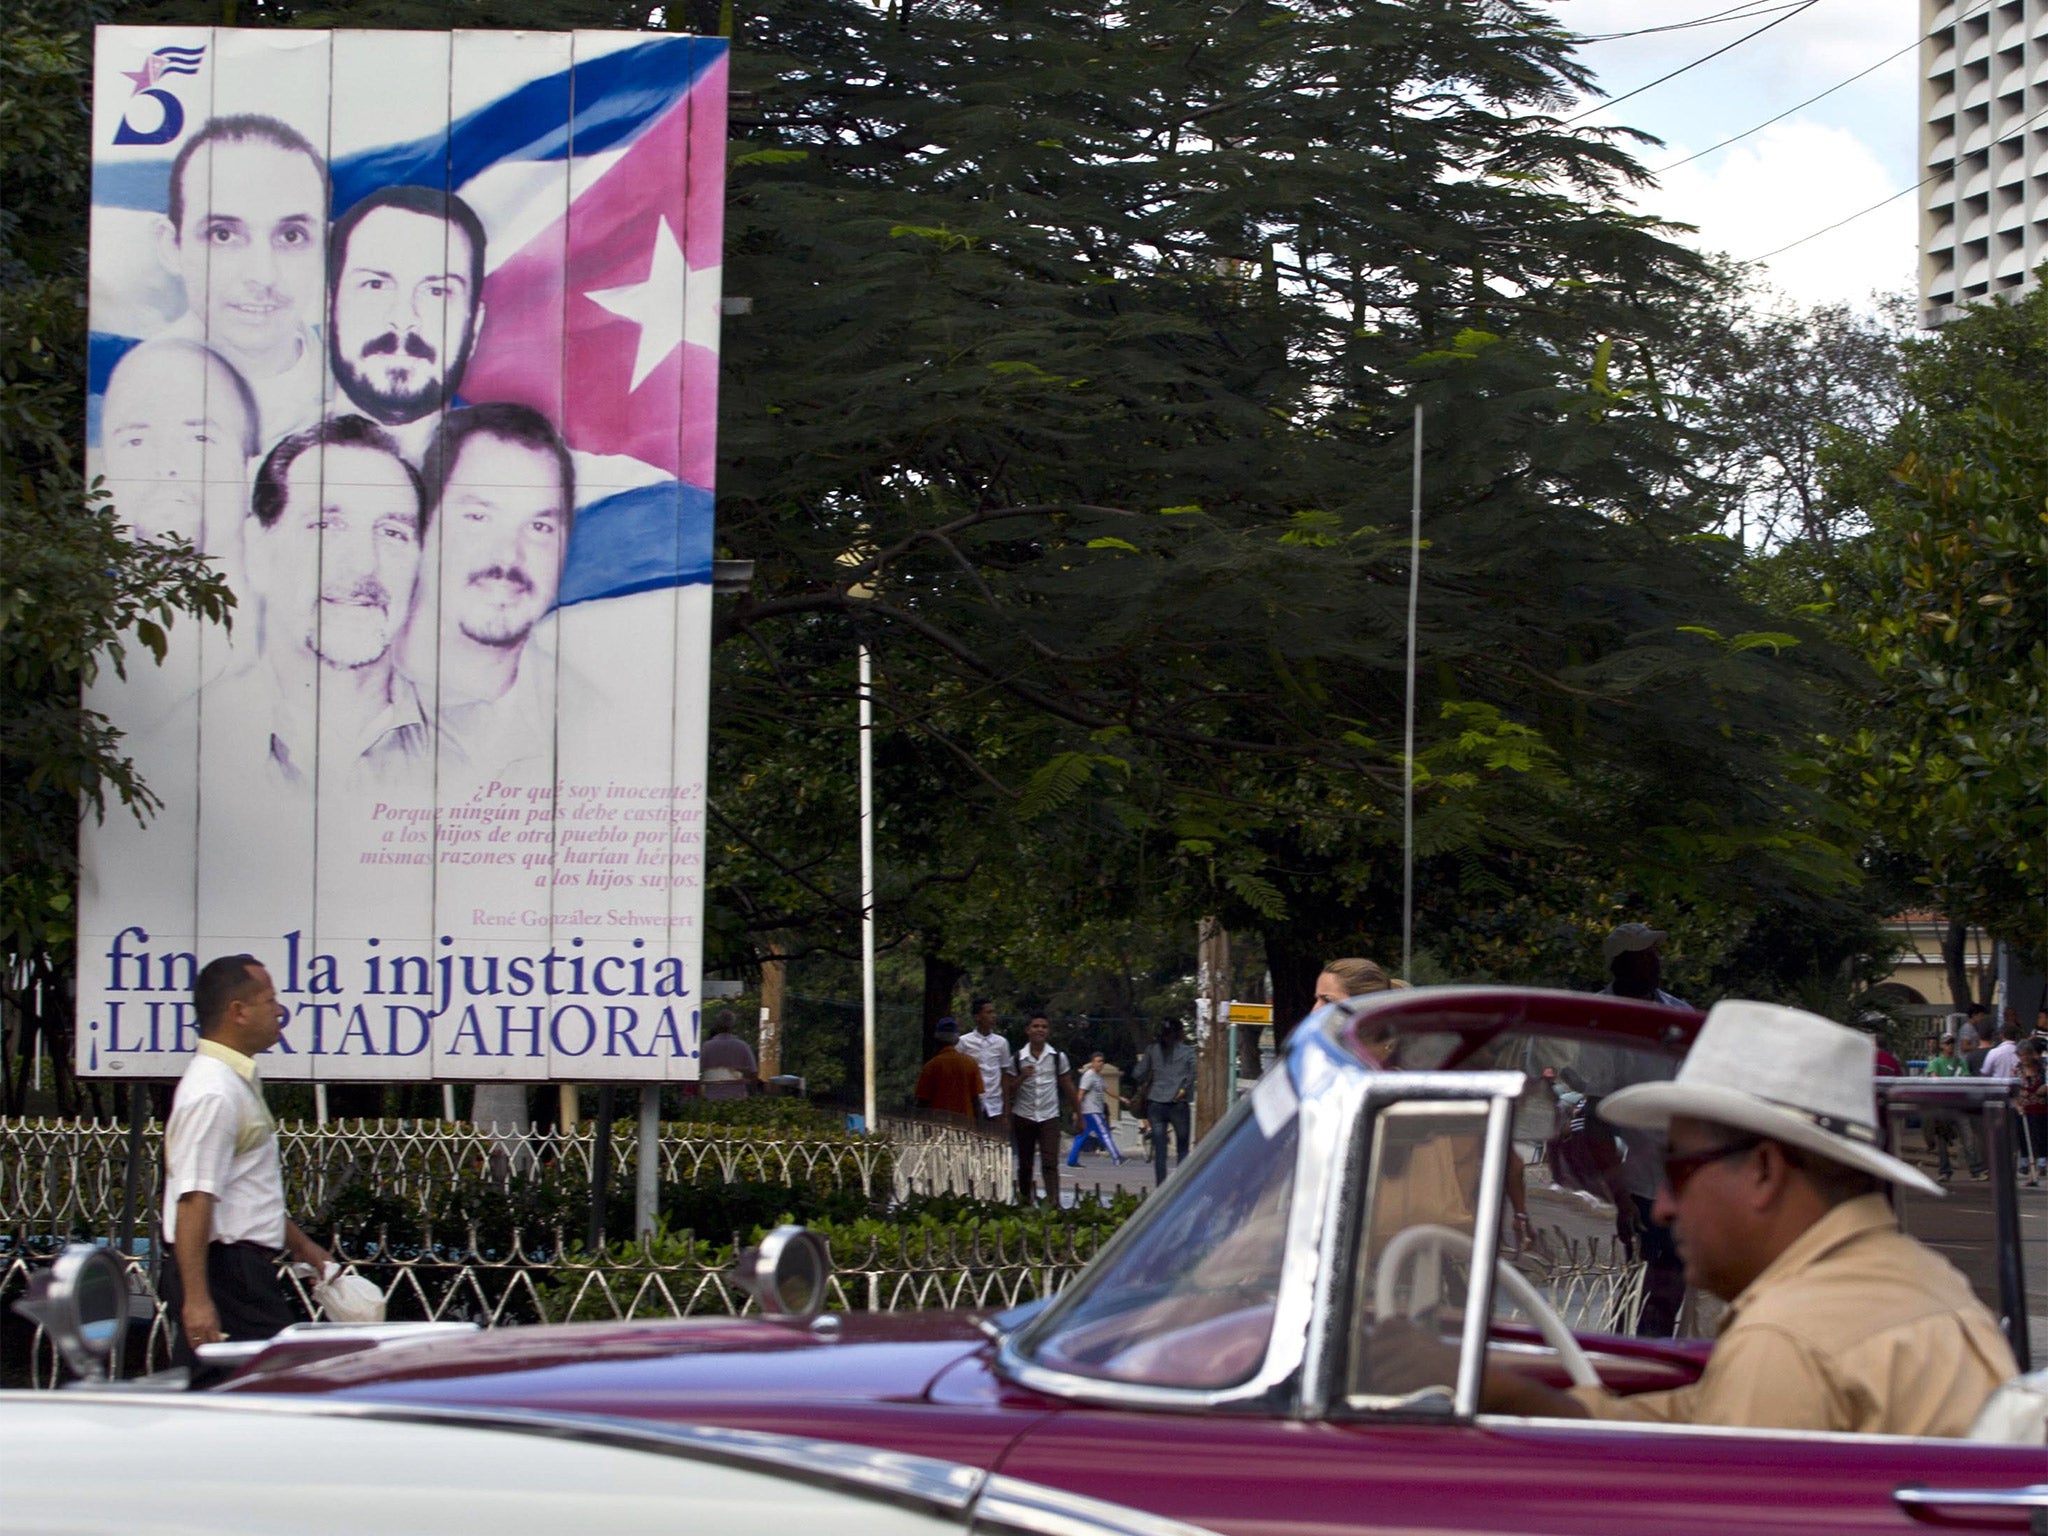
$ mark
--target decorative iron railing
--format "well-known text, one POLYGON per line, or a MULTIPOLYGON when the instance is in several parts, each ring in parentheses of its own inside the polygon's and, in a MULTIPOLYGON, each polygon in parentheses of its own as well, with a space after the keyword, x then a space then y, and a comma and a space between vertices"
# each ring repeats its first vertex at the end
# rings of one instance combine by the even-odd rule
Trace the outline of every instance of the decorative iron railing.
MULTIPOLYGON (((895 1197, 937 1193, 1006 1201, 1012 1191, 1011 1154, 1006 1140, 909 1119, 883 1118, 874 1137, 806 1135, 792 1131, 671 1123, 662 1127, 659 1182, 729 1184, 746 1181, 895 1197)), ((285 1124, 278 1135, 289 1210, 317 1217, 344 1188, 359 1187, 431 1212, 447 1192, 474 1178, 500 1182, 546 1168, 575 1180, 589 1180, 596 1137, 588 1123, 568 1133, 503 1131, 465 1122, 383 1121, 285 1124)), ((114 1232, 122 1215, 129 1142, 128 1128, 116 1122, 0 1119, 0 1227, 55 1234, 104 1235, 114 1232)), ((139 1231, 150 1231, 162 1184, 162 1127, 152 1121, 141 1136, 137 1174, 139 1231)), ((634 1126, 621 1121, 613 1129, 613 1187, 632 1188, 640 1147, 634 1126)))

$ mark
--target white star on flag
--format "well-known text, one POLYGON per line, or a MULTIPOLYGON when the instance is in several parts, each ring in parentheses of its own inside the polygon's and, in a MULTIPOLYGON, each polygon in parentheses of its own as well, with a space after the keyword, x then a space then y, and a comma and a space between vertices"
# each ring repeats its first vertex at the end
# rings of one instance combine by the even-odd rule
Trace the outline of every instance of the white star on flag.
MULTIPOLYGON (((589 292, 586 296, 606 310, 639 326, 639 334, 629 392, 637 390, 651 372, 683 344, 686 326, 685 307, 686 265, 681 248, 666 216, 659 221, 646 279, 641 283, 589 292)), ((719 291, 716 273, 698 273, 689 287, 707 286, 714 295, 719 291)))

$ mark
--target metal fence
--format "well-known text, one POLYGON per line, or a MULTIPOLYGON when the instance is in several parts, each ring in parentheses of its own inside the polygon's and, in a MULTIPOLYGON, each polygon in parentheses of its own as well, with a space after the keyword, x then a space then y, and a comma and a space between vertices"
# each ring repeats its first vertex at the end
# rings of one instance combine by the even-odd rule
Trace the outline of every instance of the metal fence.
MULTIPOLYGON (((708 1246, 638 1253, 571 1257, 570 1235, 557 1230, 538 1243, 512 1235, 495 1247, 465 1227, 395 1242, 384 1236, 339 1252, 392 1293, 392 1317, 475 1320, 489 1326, 595 1317, 679 1316, 740 1311, 746 1302, 708 1246)), ((659 1147, 661 1182, 695 1184, 765 1183, 830 1190, 859 1190, 869 1198, 944 1195, 1008 1201, 1014 1189, 1008 1140, 952 1126, 890 1116, 871 1138, 676 1122, 664 1125, 659 1147)), ((501 1183, 547 1170, 575 1181, 589 1179, 596 1135, 588 1123, 568 1133, 506 1131, 461 1122, 347 1121, 280 1126, 279 1142, 289 1207, 321 1235, 318 1219, 344 1189, 359 1188, 429 1214, 469 1182, 501 1183)), ((26 1349, 36 1378, 46 1382, 56 1369, 47 1346, 6 1314, 33 1272, 74 1239, 107 1240, 121 1230, 131 1131, 117 1121, 0 1120, 0 1377, 19 1379, 26 1349)), ((835 1281, 834 1304, 861 1308, 1006 1306, 1060 1283, 1093 1251, 869 1252, 855 1256, 835 1281)), ((162 1127, 151 1122, 139 1140, 131 1265, 138 1295, 150 1293, 148 1272, 162 1186, 162 1127)), ((622 1122, 613 1129, 614 1188, 631 1189, 640 1148, 634 1127, 622 1122)), ((163 1364, 168 1340, 159 1314, 150 1329, 149 1359, 163 1364)), ((318 1311, 295 1280, 309 1317, 318 1311)))
MULTIPOLYGON (((660 1182, 685 1184, 755 1182, 896 1197, 941 1193, 1005 1201, 1013 1189, 1008 1141, 959 1128, 886 1117, 873 1137, 806 1135, 799 1131, 668 1123, 659 1140, 660 1182)), ((323 1213, 342 1190, 355 1186, 428 1212, 468 1180, 499 1182, 546 1167, 573 1180, 589 1180, 596 1136, 588 1123, 566 1133, 505 1131, 468 1123, 385 1120, 280 1126, 279 1140, 288 1209, 307 1217, 323 1213)), ((130 1131, 118 1122, 0 1119, 0 1230, 104 1235, 117 1229, 122 1210, 130 1131)), ((162 1127, 153 1122, 144 1128, 138 1163, 138 1230, 150 1231, 162 1184, 162 1127)), ((613 1128, 614 1186, 632 1188, 640 1146, 633 1126, 622 1121, 613 1128)))

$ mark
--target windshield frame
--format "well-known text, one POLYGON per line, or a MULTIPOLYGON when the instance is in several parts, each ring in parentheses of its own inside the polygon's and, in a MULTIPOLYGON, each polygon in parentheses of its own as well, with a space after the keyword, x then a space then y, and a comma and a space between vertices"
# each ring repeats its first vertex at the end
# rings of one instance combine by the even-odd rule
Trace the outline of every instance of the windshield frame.
POLYGON ((1346 1015, 1324 1009, 1297 1028, 1259 1090, 1241 1099, 1197 1147, 1185 1166, 1142 1206, 1071 1285, 1019 1330, 999 1341, 993 1366, 1000 1377, 1057 1399, 1118 1407, 1191 1411, 1240 1408, 1323 1417, 1348 1346, 1351 1264, 1343 1249, 1362 1217, 1370 1123, 1378 1106, 1403 1099, 1493 1099, 1481 1197, 1497 1210, 1503 1194, 1506 1120, 1524 1082, 1520 1072, 1389 1073, 1376 1071, 1352 1052, 1346 1040, 1346 1015), (1166 1220, 1178 1196, 1230 1141, 1230 1131, 1258 1110, 1261 1091, 1285 1099, 1291 1091, 1297 1126, 1296 1162, 1271 1325, 1260 1363, 1244 1381, 1222 1388, 1179 1387, 1110 1380, 1043 1365, 1038 1356, 1044 1342, 1060 1332, 1100 1280, 1155 1222, 1166 1220))

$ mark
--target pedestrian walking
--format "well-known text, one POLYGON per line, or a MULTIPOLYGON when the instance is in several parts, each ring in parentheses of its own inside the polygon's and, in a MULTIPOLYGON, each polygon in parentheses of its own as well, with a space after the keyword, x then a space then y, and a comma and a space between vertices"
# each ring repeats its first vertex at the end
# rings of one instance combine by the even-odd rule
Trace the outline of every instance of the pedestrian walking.
MULTIPOLYGON (((1072 1142, 1066 1164, 1070 1168, 1077 1167, 1083 1148, 1091 1141, 1099 1142, 1110 1155, 1115 1166, 1121 1166, 1125 1159, 1115 1141, 1107 1116, 1107 1101, 1110 1096, 1103 1078, 1104 1054, 1097 1050, 1080 1073, 1078 1081, 1081 1128, 1072 1142)), ((1116 1096, 1120 1105, 1124 1102, 1120 1096, 1116 1096)))
POLYGON ((1168 1020, 1159 1025, 1154 1043, 1148 1047, 1138 1064, 1134 1078, 1142 1086, 1152 1148, 1156 1184, 1163 1184, 1167 1176, 1167 1131, 1174 1133, 1175 1167, 1185 1160, 1189 1140, 1190 1104, 1196 1069, 1195 1049, 1185 1041, 1185 1027, 1179 1020, 1168 1020))
POLYGON ((737 1019, 732 1009, 720 1009, 709 1034, 700 1049, 701 1096, 707 1100, 744 1100, 751 1093, 759 1077, 758 1063, 752 1047, 736 1033, 737 1019))
MULTIPOLYGON (((1983 1181, 1989 1177, 1974 1116, 1951 1110, 1930 1110, 1926 1114, 1927 1134, 1936 1151, 1938 1180, 1945 1184, 1953 1177, 1952 1146, 1960 1142, 1971 1177, 1983 1181)), ((1959 1052, 1960 1042, 1956 1034, 1944 1034, 1927 1066, 1927 1076, 1939 1079, 1970 1076, 1968 1065, 1959 1052)))
POLYGON ((2019 1046, 2014 1107, 2020 1160, 2019 1168, 2028 1186, 2039 1187, 2044 1176, 2048 1176, 2048 1072, 2041 1047, 2031 1039, 2019 1046))
POLYGON ((975 998, 971 1010, 972 1029, 959 1039, 957 1049, 976 1063, 980 1069, 982 1088, 977 1103, 977 1118, 981 1124, 996 1126, 1005 1123, 1006 1082, 1015 1062, 1010 1044, 996 1029, 996 1011, 993 1003, 985 998, 975 998))
POLYGON ((1992 1027, 1989 1007, 1981 1002, 1972 1002, 1967 1005, 1964 1021, 1957 1030, 1959 1055, 1966 1058, 1970 1053, 1988 1045, 1992 1027))
POLYGON ((266 1340, 298 1319, 276 1267, 285 1252, 325 1277, 332 1262, 329 1253, 303 1233, 286 1212, 275 1120, 267 1107, 255 1058, 279 1042, 286 1016, 267 969, 252 956, 241 954, 211 960, 196 976, 193 1002, 201 1037, 179 1083, 165 1132, 163 1230, 172 1261, 163 1266, 160 1293, 173 1327, 173 1361, 196 1365, 196 1347, 224 1340, 266 1340))
POLYGON ((1027 1021, 1026 1044, 1017 1053, 1009 1082, 1009 1109, 1016 1162, 1017 1195, 1020 1204, 1029 1205, 1034 1201, 1034 1157, 1042 1174, 1048 1201, 1059 1203, 1059 1132, 1062 1095, 1079 1116, 1080 1108, 1072 1071, 1066 1055, 1049 1044, 1050 1021, 1042 1014, 1035 1014, 1027 1021))
MULTIPOLYGON (((1617 1131, 1626 1152, 1621 1172, 1630 1207, 1617 1218, 1632 1218, 1622 1236, 1625 1248, 1638 1246, 1645 1269, 1645 1297, 1635 1331, 1640 1337, 1672 1337, 1687 1290, 1684 1267, 1670 1229, 1654 1217, 1666 1147, 1660 1131, 1623 1125, 1617 1131)), ((1661 987, 1661 944, 1668 935, 1641 922, 1625 922, 1612 929, 1603 941, 1603 956, 1610 978, 1601 992, 1682 1010, 1690 1005, 1661 987)), ((1568 1085, 1586 1093, 1588 1117, 1597 1115, 1601 1101, 1624 1088, 1672 1076, 1669 1061, 1655 1061, 1642 1052, 1590 1045, 1563 1075, 1568 1085)))

